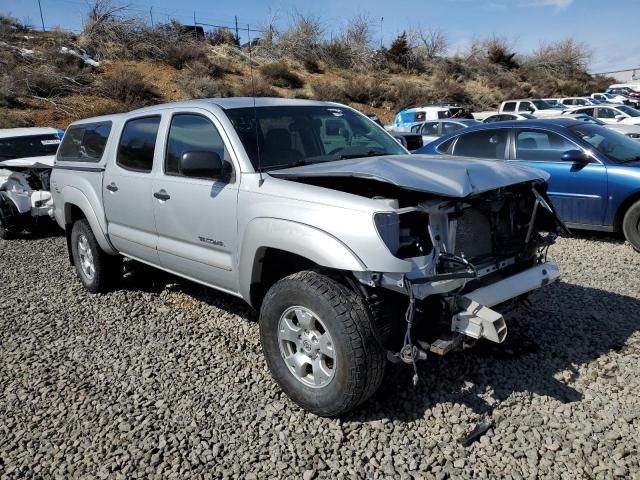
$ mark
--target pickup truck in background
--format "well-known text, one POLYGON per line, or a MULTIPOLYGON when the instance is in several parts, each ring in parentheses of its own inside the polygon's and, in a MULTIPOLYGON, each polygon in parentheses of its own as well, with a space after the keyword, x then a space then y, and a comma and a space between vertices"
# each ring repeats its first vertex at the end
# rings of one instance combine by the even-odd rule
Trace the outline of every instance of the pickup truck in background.
POLYGON ((382 128, 351 108, 335 103, 288 99, 227 98, 191 101, 150 107, 128 113, 82 120, 71 124, 58 151, 51 181, 57 222, 65 230, 69 254, 81 282, 90 292, 104 292, 115 286, 121 273, 121 258, 128 257, 243 299, 259 312, 260 338, 266 362, 276 382, 290 398, 309 411, 326 416, 340 415, 365 401, 380 386, 388 359, 413 365, 429 353, 441 355, 482 339, 502 343, 508 330, 501 309, 560 277, 557 264, 546 260, 546 252, 563 228, 546 196, 546 173, 503 163, 460 158, 440 159, 410 154, 382 128))
POLYGON ((563 109, 558 107, 553 106, 541 99, 529 99, 523 99, 509 100, 502 103, 499 109, 499 113, 528 113, 533 115, 537 118, 553 117, 563 112, 563 109))

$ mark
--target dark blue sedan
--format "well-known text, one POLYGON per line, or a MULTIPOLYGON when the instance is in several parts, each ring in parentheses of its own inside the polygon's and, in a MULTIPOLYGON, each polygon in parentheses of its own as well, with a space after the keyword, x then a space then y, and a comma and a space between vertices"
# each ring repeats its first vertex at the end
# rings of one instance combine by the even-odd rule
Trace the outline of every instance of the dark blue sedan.
POLYGON ((415 152, 434 155, 447 154, 513 162, 541 169, 550 174, 548 194, 561 217, 568 226, 577 229, 605 231, 622 231, 629 242, 640 252, 640 143, 603 126, 567 119, 509 121, 471 127, 442 137, 415 152))

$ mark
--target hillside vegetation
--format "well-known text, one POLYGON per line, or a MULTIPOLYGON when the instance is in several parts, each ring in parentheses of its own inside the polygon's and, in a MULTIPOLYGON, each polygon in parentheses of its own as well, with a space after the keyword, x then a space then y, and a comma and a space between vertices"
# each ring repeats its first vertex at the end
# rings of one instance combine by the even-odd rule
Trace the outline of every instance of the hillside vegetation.
POLYGON ((476 111, 494 108, 507 98, 581 95, 603 89, 612 79, 591 77, 586 70, 590 55, 586 47, 571 40, 541 46, 539 50, 529 55, 517 54, 505 38, 493 37, 475 42, 466 52, 447 56, 447 36, 440 31, 415 29, 401 34, 386 48, 374 48, 369 20, 364 17, 353 18, 341 35, 326 39, 321 23, 317 19, 298 15, 287 29, 280 31, 273 25, 264 26, 268 34, 253 42, 254 47, 240 46, 230 30, 220 29, 206 34, 205 38, 196 38, 193 32, 176 22, 151 27, 102 0, 98 0, 89 13, 82 33, 36 32, 12 18, 0 17, 0 128, 29 125, 66 127, 69 122, 79 118, 129 110, 147 105, 184 99, 226 96, 274 96, 331 100, 349 104, 361 110, 374 112, 387 122, 397 110, 414 104, 443 101, 455 102, 476 111), (100 64, 92 66, 62 47, 78 52, 85 51, 100 64))

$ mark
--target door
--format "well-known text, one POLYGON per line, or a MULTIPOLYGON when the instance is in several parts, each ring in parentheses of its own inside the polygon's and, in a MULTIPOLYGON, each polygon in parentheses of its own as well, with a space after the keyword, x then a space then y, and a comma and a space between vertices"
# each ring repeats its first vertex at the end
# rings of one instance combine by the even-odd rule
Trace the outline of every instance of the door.
POLYGON ((420 132, 422 136, 423 140, 423 145, 426 145, 431 142, 435 140, 441 136, 439 124, 441 122, 425 122, 422 126, 420 132))
POLYGON ((196 110, 185 110, 173 114, 167 126, 165 148, 162 157, 162 166, 155 179, 152 198, 155 212, 158 237, 158 254, 163 267, 178 274, 226 290, 236 292, 234 253, 237 249, 237 225, 236 214, 238 190, 238 179, 228 144, 221 136, 222 129, 216 119, 208 113, 201 113, 196 110), (193 178, 180 174, 179 162, 184 152, 215 152, 224 160, 225 172, 222 178, 193 178))
POLYGON ((598 107, 596 112, 597 118, 606 123, 613 124, 618 123, 616 116, 620 115, 620 112, 612 108, 608 107, 598 107))
POLYGON ((124 124, 117 149, 116 162, 108 165, 104 175, 103 188, 103 198, 106 216, 108 221, 108 231, 111 242, 121 253, 154 264, 159 263, 156 248, 158 241, 152 201, 152 170, 157 148, 156 143, 161 116, 155 115, 130 119, 124 124))
POLYGON ((517 163, 547 171, 551 176, 549 180, 548 194, 561 219, 570 225, 602 225, 605 216, 607 193, 607 176, 606 167, 593 158, 590 163, 574 163, 561 160, 562 154, 569 150, 583 150, 581 147, 557 133, 541 129, 519 128, 514 131, 514 146, 512 150, 513 157, 517 163))

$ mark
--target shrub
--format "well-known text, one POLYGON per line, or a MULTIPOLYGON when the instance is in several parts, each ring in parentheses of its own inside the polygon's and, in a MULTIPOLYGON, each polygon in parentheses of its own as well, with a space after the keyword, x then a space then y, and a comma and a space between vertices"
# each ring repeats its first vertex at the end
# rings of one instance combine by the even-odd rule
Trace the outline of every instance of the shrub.
POLYGON ((11 128, 30 127, 34 125, 33 121, 29 116, 20 115, 10 111, 6 111, 0 110, 0 129, 11 128))
POLYGON ((220 27, 207 34, 207 40, 213 45, 228 45, 239 46, 239 42, 238 38, 234 35, 230 29, 220 27))
POLYGON ((304 84, 303 80, 295 73, 291 71, 286 63, 282 62, 276 62, 268 64, 261 67, 260 70, 263 76, 274 86, 285 88, 301 88, 304 84))
POLYGON ((235 96, 254 97, 280 97, 277 91, 273 89, 270 85, 260 78, 255 78, 252 83, 252 79, 246 79, 238 85, 235 91, 235 96))
POLYGON ((323 73, 323 70, 318 60, 317 60, 313 58, 304 58, 303 61, 303 65, 305 69, 308 73, 312 73, 317 74, 323 73))
POLYGON ((387 79, 376 77, 370 78, 351 78, 345 84, 343 90, 347 99, 353 102, 364 104, 374 107, 381 107, 386 102, 393 102, 395 98, 389 90, 387 79))
POLYGON ((196 62, 206 62, 208 61, 205 50, 201 45, 191 41, 178 41, 167 46, 164 52, 164 61, 173 67, 179 70, 183 68, 186 64, 196 62))
POLYGON ((227 97, 232 95, 232 90, 224 84, 221 80, 207 77, 202 77, 187 75, 181 75, 176 80, 176 82, 190 98, 212 98, 227 97))
POLYGON ((114 98, 126 105, 132 107, 145 106, 158 98, 158 94, 152 86, 148 85, 141 74, 137 71, 120 68, 111 75, 103 79, 101 83, 101 87, 103 95, 109 98, 114 98))
POLYGON ((339 102, 345 104, 348 100, 343 89, 334 83, 323 81, 316 81, 311 84, 311 89, 313 93, 313 97, 318 100, 339 102))
POLYGON ((394 39, 390 47, 387 52, 388 59, 392 62, 407 67, 410 53, 410 47, 406 32, 404 32, 394 39))
POLYGON ((426 103, 434 99, 434 94, 422 86, 405 80, 399 80, 393 83, 393 87, 395 92, 394 96, 395 100, 395 109, 400 110, 414 105, 426 103))

